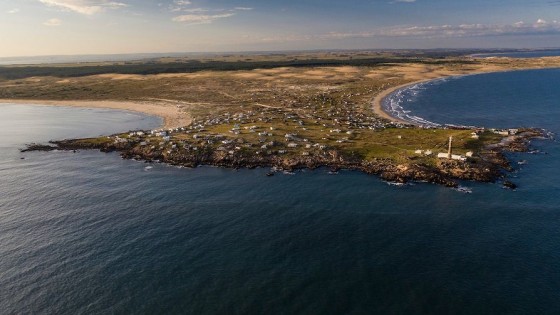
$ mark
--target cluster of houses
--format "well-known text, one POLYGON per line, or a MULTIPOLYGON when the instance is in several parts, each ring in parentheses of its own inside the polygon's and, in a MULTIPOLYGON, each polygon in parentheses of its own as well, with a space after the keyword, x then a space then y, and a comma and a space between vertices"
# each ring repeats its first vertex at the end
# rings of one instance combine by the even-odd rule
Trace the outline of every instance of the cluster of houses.
POLYGON ((379 118, 354 111, 354 108, 326 108, 322 106, 307 105, 300 109, 265 107, 258 111, 251 110, 235 113, 223 113, 196 119, 187 127, 168 129, 158 129, 147 132, 139 131, 130 133, 127 138, 114 138, 118 142, 136 142, 142 146, 171 153, 179 150, 196 151, 204 147, 211 147, 215 150, 233 154, 244 149, 258 155, 267 154, 286 154, 290 152, 296 152, 305 156, 326 154, 327 146, 323 143, 314 143, 297 135, 297 130, 306 131, 311 125, 320 126, 326 134, 323 140, 331 140, 341 143, 349 141, 349 137, 353 135, 359 129, 380 129, 394 126, 379 118), (274 127, 270 127, 271 121, 276 121, 292 127, 288 128, 294 132, 284 133, 284 141, 273 141, 282 135, 274 127), (208 131, 215 126, 228 126, 232 126, 221 134, 212 134, 208 131), (244 137, 239 135, 253 133, 257 137, 244 137), (345 135, 341 138, 338 134, 345 135))
MULTIPOLYGON (((467 158, 473 157, 474 153, 471 151, 467 152, 463 157, 463 155, 453 154, 453 137, 449 137, 448 147, 448 151, 444 153, 445 152, 441 152, 437 154, 437 158, 442 159, 452 160, 465 161, 467 160, 467 158)), ((431 156, 435 153, 431 150, 416 150, 415 153, 419 155, 430 156, 431 156)), ((473 136, 478 134, 475 132, 473 132, 473 136)))
MULTIPOLYGON (((235 113, 223 112, 196 119, 187 127, 164 130, 160 129, 147 132, 140 131, 131 133, 127 137, 115 137, 116 142, 139 142, 141 146, 149 146, 153 149, 165 150, 172 152, 181 149, 188 151, 210 146, 215 150, 227 152, 231 155, 243 150, 259 154, 286 154, 290 152, 298 152, 303 155, 326 154, 326 141, 318 141, 324 143, 314 143, 303 137, 298 136, 299 131, 305 131, 311 128, 320 129, 324 134, 321 139, 341 143, 349 142, 361 129, 380 130, 387 128, 410 128, 409 125, 388 122, 374 115, 369 115, 362 111, 349 100, 354 94, 345 95, 339 100, 334 100, 327 95, 319 95, 305 105, 293 100, 284 108, 264 106, 258 110, 246 110, 235 113), (213 134, 207 130, 216 130, 215 126, 230 126, 221 133, 213 134), (270 125, 273 121, 283 125, 282 133, 270 125), (278 141, 283 136, 283 141, 278 141)), ((438 158, 465 160, 472 153, 462 156, 448 153, 437 153, 438 158)), ((515 134, 518 130, 491 130, 500 134, 515 134)), ((430 156, 435 154, 430 150, 416 150, 417 154, 430 156)), ((473 131, 472 138, 478 138, 484 129, 473 131)))

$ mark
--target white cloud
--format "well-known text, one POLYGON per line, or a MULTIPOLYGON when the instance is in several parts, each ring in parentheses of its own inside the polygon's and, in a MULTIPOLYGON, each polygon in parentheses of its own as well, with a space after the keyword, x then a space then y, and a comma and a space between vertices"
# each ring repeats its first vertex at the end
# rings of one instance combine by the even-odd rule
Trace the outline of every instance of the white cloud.
POLYGON ((172 4, 169 7, 169 11, 173 12, 177 12, 186 11, 186 8, 192 4, 192 2, 187 0, 174 0, 172 4))
POLYGON ((50 19, 43 23, 43 25, 51 27, 58 26, 62 25, 62 21, 60 19, 54 18, 52 19, 50 19))
POLYGON ((416 2, 416 0, 395 0, 391 3, 411 3, 416 2))
POLYGON ((180 10, 181 12, 194 13, 207 12, 211 11, 209 9, 199 8, 193 8, 191 9, 184 9, 180 10))
POLYGON ((178 16, 173 18, 173 21, 178 22, 183 22, 191 25, 198 24, 209 24, 216 20, 230 17, 236 15, 233 13, 228 13, 224 14, 209 15, 197 14, 190 14, 178 16))
POLYGON ((187 8, 191 1, 174 1, 175 7, 170 7, 171 12, 176 12, 189 13, 174 17, 172 20, 176 22, 181 22, 185 23, 189 25, 202 24, 209 24, 217 20, 226 18, 234 16, 239 11, 248 11, 253 10, 253 8, 245 7, 236 7, 232 9, 217 9, 195 8, 187 8))
POLYGON ((333 32, 320 37, 332 38, 369 37, 425 37, 429 38, 442 37, 462 37, 485 36, 522 35, 560 33, 560 23, 557 21, 548 22, 540 19, 535 23, 526 23, 522 21, 512 24, 495 25, 489 24, 472 24, 450 25, 424 26, 398 26, 380 29, 368 32, 344 33, 339 33, 333 32))
POLYGON ((546 35, 555 34, 560 35, 560 22, 556 21, 548 22, 539 18, 535 23, 526 23, 522 21, 512 24, 495 25, 489 24, 472 24, 450 25, 418 26, 397 26, 361 32, 333 32, 325 34, 313 35, 303 35, 297 34, 281 36, 261 38, 258 40, 266 42, 286 42, 299 41, 322 40, 331 40, 355 38, 407 37, 414 38, 450 38, 471 37, 494 36, 527 35, 546 35))
POLYGON ((86 15, 93 15, 104 11, 107 9, 117 9, 129 6, 124 3, 105 0, 37 0, 40 2, 48 6, 55 7, 65 10, 75 12, 86 15))
POLYGON ((518 22, 513 24, 503 24, 499 25, 485 24, 471 24, 453 25, 431 26, 398 27, 381 31, 378 35, 385 36, 409 36, 432 37, 452 37, 485 36, 518 35, 543 34, 550 33, 560 33, 560 24, 556 21, 548 22, 540 19, 535 23, 518 22))
POLYGON ((13 9, 6 12, 10 14, 15 14, 20 12, 20 9, 16 8, 13 9))

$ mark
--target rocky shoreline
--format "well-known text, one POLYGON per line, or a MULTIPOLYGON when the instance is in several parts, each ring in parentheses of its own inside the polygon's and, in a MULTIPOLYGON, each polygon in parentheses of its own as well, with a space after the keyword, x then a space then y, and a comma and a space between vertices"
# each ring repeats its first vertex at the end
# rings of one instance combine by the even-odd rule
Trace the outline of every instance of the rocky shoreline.
MULTIPOLYGON (((325 167, 335 171, 342 169, 361 171, 365 173, 378 176, 384 180, 397 183, 418 182, 427 182, 452 187, 458 187, 458 181, 462 180, 482 182, 495 182, 502 181, 505 187, 515 189, 516 185, 506 180, 506 174, 514 169, 506 156, 505 152, 528 152, 531 139, 538 139, 549 138, 544 130, 536 129, 524 129, 515 135, 502 137, 502 141, 486 146, 473 157, 464 161, 448 159, 436 159, 433 165, 417 162, 414 157, 410 157, 408 163, 396 163, 390 159, 375 158, 369 160, 343 153, 335 149, 329 149, 323 157, 307 156, 254 155, 242 152, 232 155, 222 151, 214 150, 211 146, 203 147, 196 151, 178 150, 164 152, 141 145, 141 140, 124 142, 114 141, 100 141, 99 138, 52 141, 50 145, 31 144, 21 152, 62 150, 66 151, 89 150, 99 150, 103 152, 119 152, 122 158, 144 161, 148 163, 165 163, 171 165, 191 168, 204 165, 232 168, 246 168, 269 167, 275 170, 292 171, 299 169, 315 169, 321 167, 325 167)), ((119 136, 103 137, 103 139, 111 139, 119 136)))

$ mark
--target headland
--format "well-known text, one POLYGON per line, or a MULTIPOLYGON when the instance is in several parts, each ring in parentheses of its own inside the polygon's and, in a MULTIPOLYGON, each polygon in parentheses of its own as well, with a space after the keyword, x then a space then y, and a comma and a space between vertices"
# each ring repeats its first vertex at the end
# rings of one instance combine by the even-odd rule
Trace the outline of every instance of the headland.
POLYGON ((157 63, 111 66, 105 74, 103 66, 17 67, 0 68, 0 97, 5 102, 41 103, 134 110, 163 117, 165 121, 164 129, 129 132, 102 138, 54 141, 55 147, 29 146, 33 150, 49 150, 55 148, 67 150, 92 149, 121 152, 122 157, 192 167, 203 164, 230 167, 271 167, 278 170, 323 167, 359 170, 396 182, 425 181, 456 187, 458 179, 491 182, 503 179, 505 172, 511 168, 503 153, 509 150, 522 151, 527 149, 530 139, 543 136, 543 132, 536 129, 497 130, 485 128, 423 128, 392 117, 383 111, 381 101, 389 94, 408 85, 449 76, 504 71, 560 67, 560 58, 514 59, 507 58, 477 59, 458 55, 437 56, 372 52, 337 52, 305 55, 259 56, 226 56, 200 62, 167 60, 157 63), (445 158, 449 136, 454 138, 453 146, 454 158, 445 158))

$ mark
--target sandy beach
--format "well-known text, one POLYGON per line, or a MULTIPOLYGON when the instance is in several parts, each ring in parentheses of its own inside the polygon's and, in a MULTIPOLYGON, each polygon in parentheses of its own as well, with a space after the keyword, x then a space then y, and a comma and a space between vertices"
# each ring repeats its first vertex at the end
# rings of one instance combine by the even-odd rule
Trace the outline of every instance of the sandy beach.
POLYGON ((69 107, 92 108, 100 108, 132 111, 154 116, 157 116, 163 119, 163 128, 174 128, 189 125, 191 121, 191 116, 174 102, 137 102, 115 101, 64 101, 42 100, 22 100, 0 99, 0 105, 5 104, 21 104, 41 106, 62 106, 69 107))
POLYGON ((399 118, 393 116, 384 110, 383 105, 384 99, 389 96, 396 91, 413 85, 433 80, 436 79, 425 79, 423 80, 417 81, 396 86, 384 90, 375 97, 373 101, 373 108, 375 113, 379 116, 386 119, 396 122, 400 123, 411 124, 411 122, 403 120, 399 118))
POLYGON ((384 99, 396 91, 414 85, 448 77, 457 76, 483 74, 509 71, 547 68, 545 67, 528 67, 524 69, 499 67, 492 65, 486 65, 467 70, 463 70, 455 71, 451 70, 437 71, 430 71, 428 67, 415 65, 411 65, 407 67, 400 67, 398 70, 404 79, 410 80, 410 82, 390 87, 380 92, 373 100, 373 108, 375 113, 381 117, 388 119, 395 122, 411 124, 411 122, 400 119, 391 115, 384 110, 383 105, 384 99))

